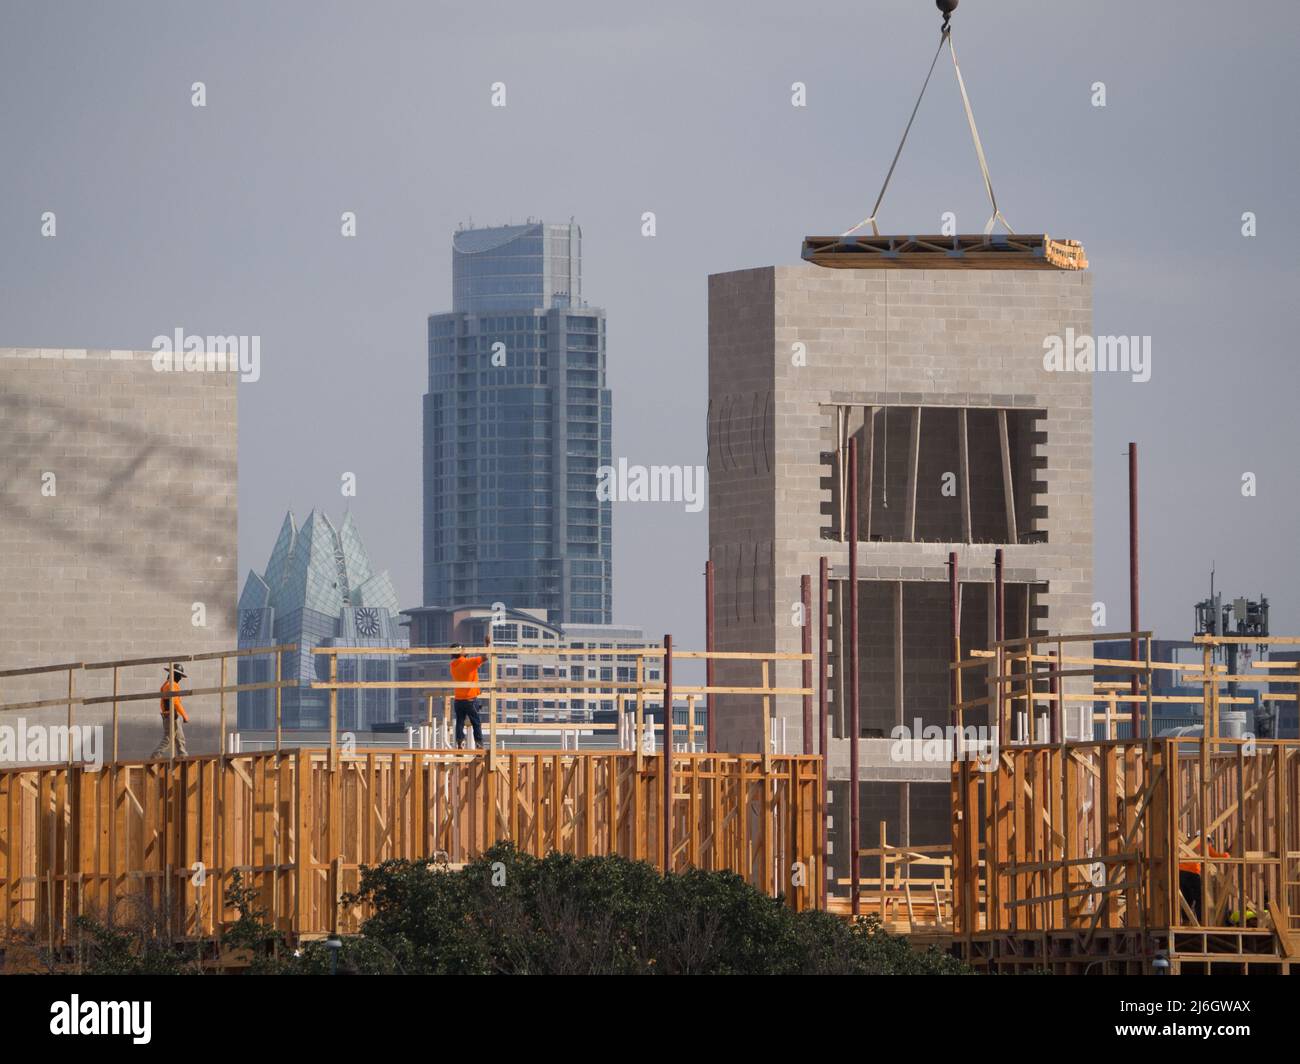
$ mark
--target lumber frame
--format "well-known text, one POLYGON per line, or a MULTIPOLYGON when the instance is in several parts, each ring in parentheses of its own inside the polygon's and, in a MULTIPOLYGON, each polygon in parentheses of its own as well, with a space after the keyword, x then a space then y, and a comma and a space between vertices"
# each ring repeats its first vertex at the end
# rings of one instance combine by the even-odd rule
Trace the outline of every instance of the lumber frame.
POLYGON ((639 838, 661 838, 665 816, 664 755, 646 753, 640 773, 633 752, 497 751, 495 771, 486 751, 340 750, 318 747, 145 762, 122 762, 101 773, 66 765, 0 771, 0 943, 34 939, 56 950, 74 944, 77 916, 122 917, 127 897, 156 915, 173 941, 215 940, 237 916, 221 889, 236 869, 264 902, 276 927, 296 938, 325 933, 354 933, 367 912, 340 906, 341 895, 357 886, 361 867, 390 859, 435 859, 459 866, 478 857, 492 840, 494 819, 500 835, 538 857, 549 852, 632 855, 634 845, 657 864, 731 870, 800 910, 821 904, 814 874, 824 868, 818 824, 824 785, 820 756, 674 752, 674 823, 671 849, 645 850, 639 838), (791 886, 790 871, 796 862, 811 872, 800 886, 791 886), (190 887, 196 860, 206 868, 203 884, 190 887), (56 835, 35 830, 43 822, 62 826, 56 835))
MULTIPOLYGON (((1260 967, 1288 973, 1300 931, 1295 913, 1300 885, 1300 848, 1290 808, 1300 796, 1300 740, 1237 740, 1199 736, 1043 744, 1032 736, 1002 748, 991 773, 958 761, 953 770, 954 875, 952 941, 974 965, 991 970, 1115 971, 1148 972, 1156 950, 1167 950, 1174 971, 1244 971, 1260 967), (1199 920, 1179 889, 1179 865, 1193 860, 1202 867, 1199 920), (1261 918, 1241 928, 1231 914, 1245 908, 1261 918)), ((1204 661, 1187 665, 1066 655, 1061 650, 1069 642, 1116 639, 1114 635, 1028 636, 1000 642, 953 665, 956 674, 985 671, 985 685, 1012 701, 1094 700, 1112 706, 1117 697, 1112 678, 1129 672, 1141 681, 1134 701, 1150 701, 1150 677, 1156 667, 1179 669, 1202 681, 1201 710, 1206 720, 1215 720, 1227 671, 1211 666, 1212 640, 1205 647, 1204 661), (1029 676, 1094 676, 1095 694, 1059 695, 1036 691, 1029 676), (1034 673, 1037 662, 1056 667, 1034 673)), ((1289 671, 1264 669, 1249 677, 1264 683, 1287 682, 1289 671)), ((989 697, 953 705, 958 722, 965 707, 993 704, 989 697)))

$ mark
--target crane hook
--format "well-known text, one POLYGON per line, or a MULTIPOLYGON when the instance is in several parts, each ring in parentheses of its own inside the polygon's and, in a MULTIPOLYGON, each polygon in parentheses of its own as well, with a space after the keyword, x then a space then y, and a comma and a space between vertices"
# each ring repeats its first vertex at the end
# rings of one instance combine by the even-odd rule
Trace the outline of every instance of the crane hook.
POLYGON ((949 24, 952 15, 958 6, 959 0, 936 0, 936 6, 943 15, 942 33, 947 34, 950 28, 949 24))

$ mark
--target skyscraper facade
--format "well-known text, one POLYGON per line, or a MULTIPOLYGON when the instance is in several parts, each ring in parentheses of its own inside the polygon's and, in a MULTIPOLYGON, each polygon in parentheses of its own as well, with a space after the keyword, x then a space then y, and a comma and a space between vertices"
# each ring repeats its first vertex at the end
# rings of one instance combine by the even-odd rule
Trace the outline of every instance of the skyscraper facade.
POLYGON ((428 318, 428 382, 423 411, 423 598, 426 606, 500 602, 513 609, 544 609, 554 623, 609 624, 612 618, 611 502, 597 499, 598 468, 612 463, 611 395, 606 385, 606 335, 604 310, 585 305, 581 293, 581 230, 576 224, 532 224, 461 230, 453 238, 453 309, 428 318))
MULTIPOLYGON (((350 512, 337 527, 323 512, 313 510, 301 527, 287 514, 263 575, 250 570, 239 600, 239 644, 240 648, 292 644, 298 649, 283 654, 282 678, 297 680, 297 686, 282 689, 281 726, 292 729, 323 728, 329 725, 329 691, 311 688, 312 681, 329 679, 328 657, 315 653, 319 647, 404 647, 407 638, 399 617, 397 597, 388 572, 374 569, 350 512)), ((350 689, 337 692, 338 727, 345 730, 366 729, 397 720, 397 691, 389 689, 350 689)), ((339 655, 338 680, 348 682, 390 682, 396 680, 398 659, 395 655, 339 655)), ((237 698, 240 730, 267 730, 275 728, 274 691, 242 691, 237 698)), ((241 685, 274 680, 274 659, 262 656, 239 659, 238 674, 241 685)))

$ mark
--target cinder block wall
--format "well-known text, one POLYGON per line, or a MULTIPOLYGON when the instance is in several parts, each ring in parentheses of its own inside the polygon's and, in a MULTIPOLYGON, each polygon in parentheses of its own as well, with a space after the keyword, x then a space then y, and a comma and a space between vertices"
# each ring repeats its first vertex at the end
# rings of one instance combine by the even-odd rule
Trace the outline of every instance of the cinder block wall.
MULTIPOLYGON (((1047 462, 1033 477, 1043 482, 1046 543, 877 542, 859 545, 859 579, 930 583, 934 594, 904 601, 945 601, 946 555, 956 549, 964 581, 991 582, 994 550, 1004 547, 1007 582, 1047 584, 1034 625, 1050 631, 1088 631, 1092 590, 1092 380, 1090 375, 1044 371, 1042 341, 1071 327, 1079 334, 1092 331, 1091 275, 1087 271, 835 270, 799 265, 741 271, 710 277, 710 551, 717 571, 719 648, 798 651, 801 631, 788 622, 802 574, 816 574, 819 556, 829 557, 834 578, 847 576, 847 544, 822 538, 831 491, 822 454, 835 448, 831 409, 838 404, 1047 411, 1037 426, 1047 439, 1033 451, 1047 462)), ((998 440, 972 421, 970 454, 973 523, 993 525, 1002 509, 998 440)), ((718 713, 718 744, 725 749, 756 749, 760 708, 753 705, 718 713)), ((914 696, 929 688, 942 703, 943 678, 924 683, 915 675, 905 678, 907 714, 942 719, 943 707, 919 707, 914 696)), ((782 698, 775 708, 793 750, 801 747, 801 706, 798 698, 782 698)), ((864 692, 886 692, 876 663, 863 661, 864 692)), ((906 453, 906 438, 891 415, 889 463, 906 453)), ((846 752, 832 750, 832 775, 847 770, 846 752)), ((944 502, 918 499, 918 513, 934 513, 944 502)), ((922 448, 922 472, 932 476, 934 459, 922 448)), ((947 658, 943 647, 935 649, 936 670, 947 658)), ((1066 732, 1083 732, 1081 713, 1066 732)), ((919 491, 938 491, 927 479, 919 491)))
MULTIPOLYGON (((236 374, 225 372, 157 372, 150 352, 0 348, 0 665, 0 670, 68 662, 87 662, 233 648, 236 644, 237 526, 236 374), (193 625, 196 602, 206 609, 206 626, 193 625)), ((159 730, 156 702, 123 703, 124 756, 148 752, 159 730)), ((66 675, 36 681, 0 678, 0 703, 50 698, 66 691, 66 675)), ((198 699, 190 709, 195 739, 216 719, 215 699, 198 699)), ((162 667, 140 667, 123 676, 123 687, 138 690, 161 683, 162 667)), ((108 694, 108 674, 84 673, 77 682, 108 694)), ((216 678, 214 666, 189 670, 196 682, 216 678)), ((87 718, 103 720, 106 710, 86 711, 87 718)), ((24 711, 29 724, 45 711, 24 711)))
MULTIPOLYGON (((708 434, 710 557, 714 565, 716 649, 727 651, 774 651, 777 627, 790 627, 788 606, 778 606, 773 583, 778 471, 775 465, 774 410, 771 357, 775 307, 774 273, 769 268, 709 277, 709 382, 710 398, 708 434)), ((744 696, 721 695, 711 698, 719 749, 731 751, 750 751, 762 748, 761 701, 744 696)), ((716 686, 755 686, 759 681, 758 666, 751 662, 718 662, 715 667, 716 686)))
MULTIPOLYGON (((861 816, 859 828, 859 849, 874 849, 880 845, 880 822, 885 821, 888 844, 896 846, 906 837, 912 846, 944 846, 952 843, 949 783, 919 782, 903 783, 867 780, 861 783, 861 816)), ((828 785, 828 810, 833 824, 829 833, 830 851, 827 862, 833 883, 850 878, 851 870, 847 855, 848 826, 850 817, 848 780, 835 780, 828 785)), ((878 875, 878 861, 869 858, 862 861, 862 882, 865 893, 867 877, 878 875)), ((846 886, 838 885, 832 891, 843 895, 848 893, 846 886)))

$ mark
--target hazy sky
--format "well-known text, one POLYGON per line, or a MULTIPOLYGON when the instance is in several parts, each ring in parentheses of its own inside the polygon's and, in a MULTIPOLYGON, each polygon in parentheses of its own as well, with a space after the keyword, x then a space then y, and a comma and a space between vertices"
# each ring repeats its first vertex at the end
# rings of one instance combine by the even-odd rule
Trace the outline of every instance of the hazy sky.
MULTIPOLYGON (((609 381, 614 393, 614 454, 635 463, 704 463, 708 273, 796 261, 804 234, 842 231, 868 213, 936 44, 939 19, 931 0, 683 2, 252 3, 0 1, 0 346, 148 348, 157 333, 260 334, 263 379, 240 387, 240 572, 263 567, 286 508, 342 513, 341 475, 356 473, 359 495, 350 502, 375 563, 390 569, 404 605, 420 598, 420 405, 426 372, 425 316, 450 306, 450 237, 457 224, 576 218, 584 228, 584 295, 608 311, 609 381), (358 237, 340 236, 341 212, 357 212, 358 237), (791 82, 806 82, 808 107, 791 107, 791 82), (642 212, 657 212, 658 236, 641 237, 642 212), (57 238, 40 235, 43 211, 57 213, 57 238), (491 107, 491 83, 506 83, 507 107, 491 107), (207 107, 191 106, 193 82, 206 83, 207 107)), ((1115 630, 1127 626, 1125 444, 1137 439, 1142 457, 1144 622, 1166 637, 1186 637, 1213 558, 1227 594, 1269 594, 1275 631, 1300 632, 1296 475, 1300 406, 1296 360, 1297 132, 1293 59, 1300 21, 1294 2, 964 0, 954 19, 955 38, 1003 211, 1015 229, 1083 240, 1095 275, 1096 332, 1153 337, 1153 379, 1141 385, 1099 375, 1096 392, 1097 588, 1115 630), (1242 212, 1257 213, 1258 236, 1242 238, 1242 212), (1258 495, 1242 497, 1242 473, 1257 474, 1258 495), (1107 107, 1091 105, 1096 81, 1106 83, 1107 107)), ((615 504, 615 619, 700 645, 707 516, 675 505, 615 504)), ((880 216, 883 232, 936 232, 941 211, 956 211, 961 232, 980 231, 987 208, 950 68, 939 67, 880 216)))

